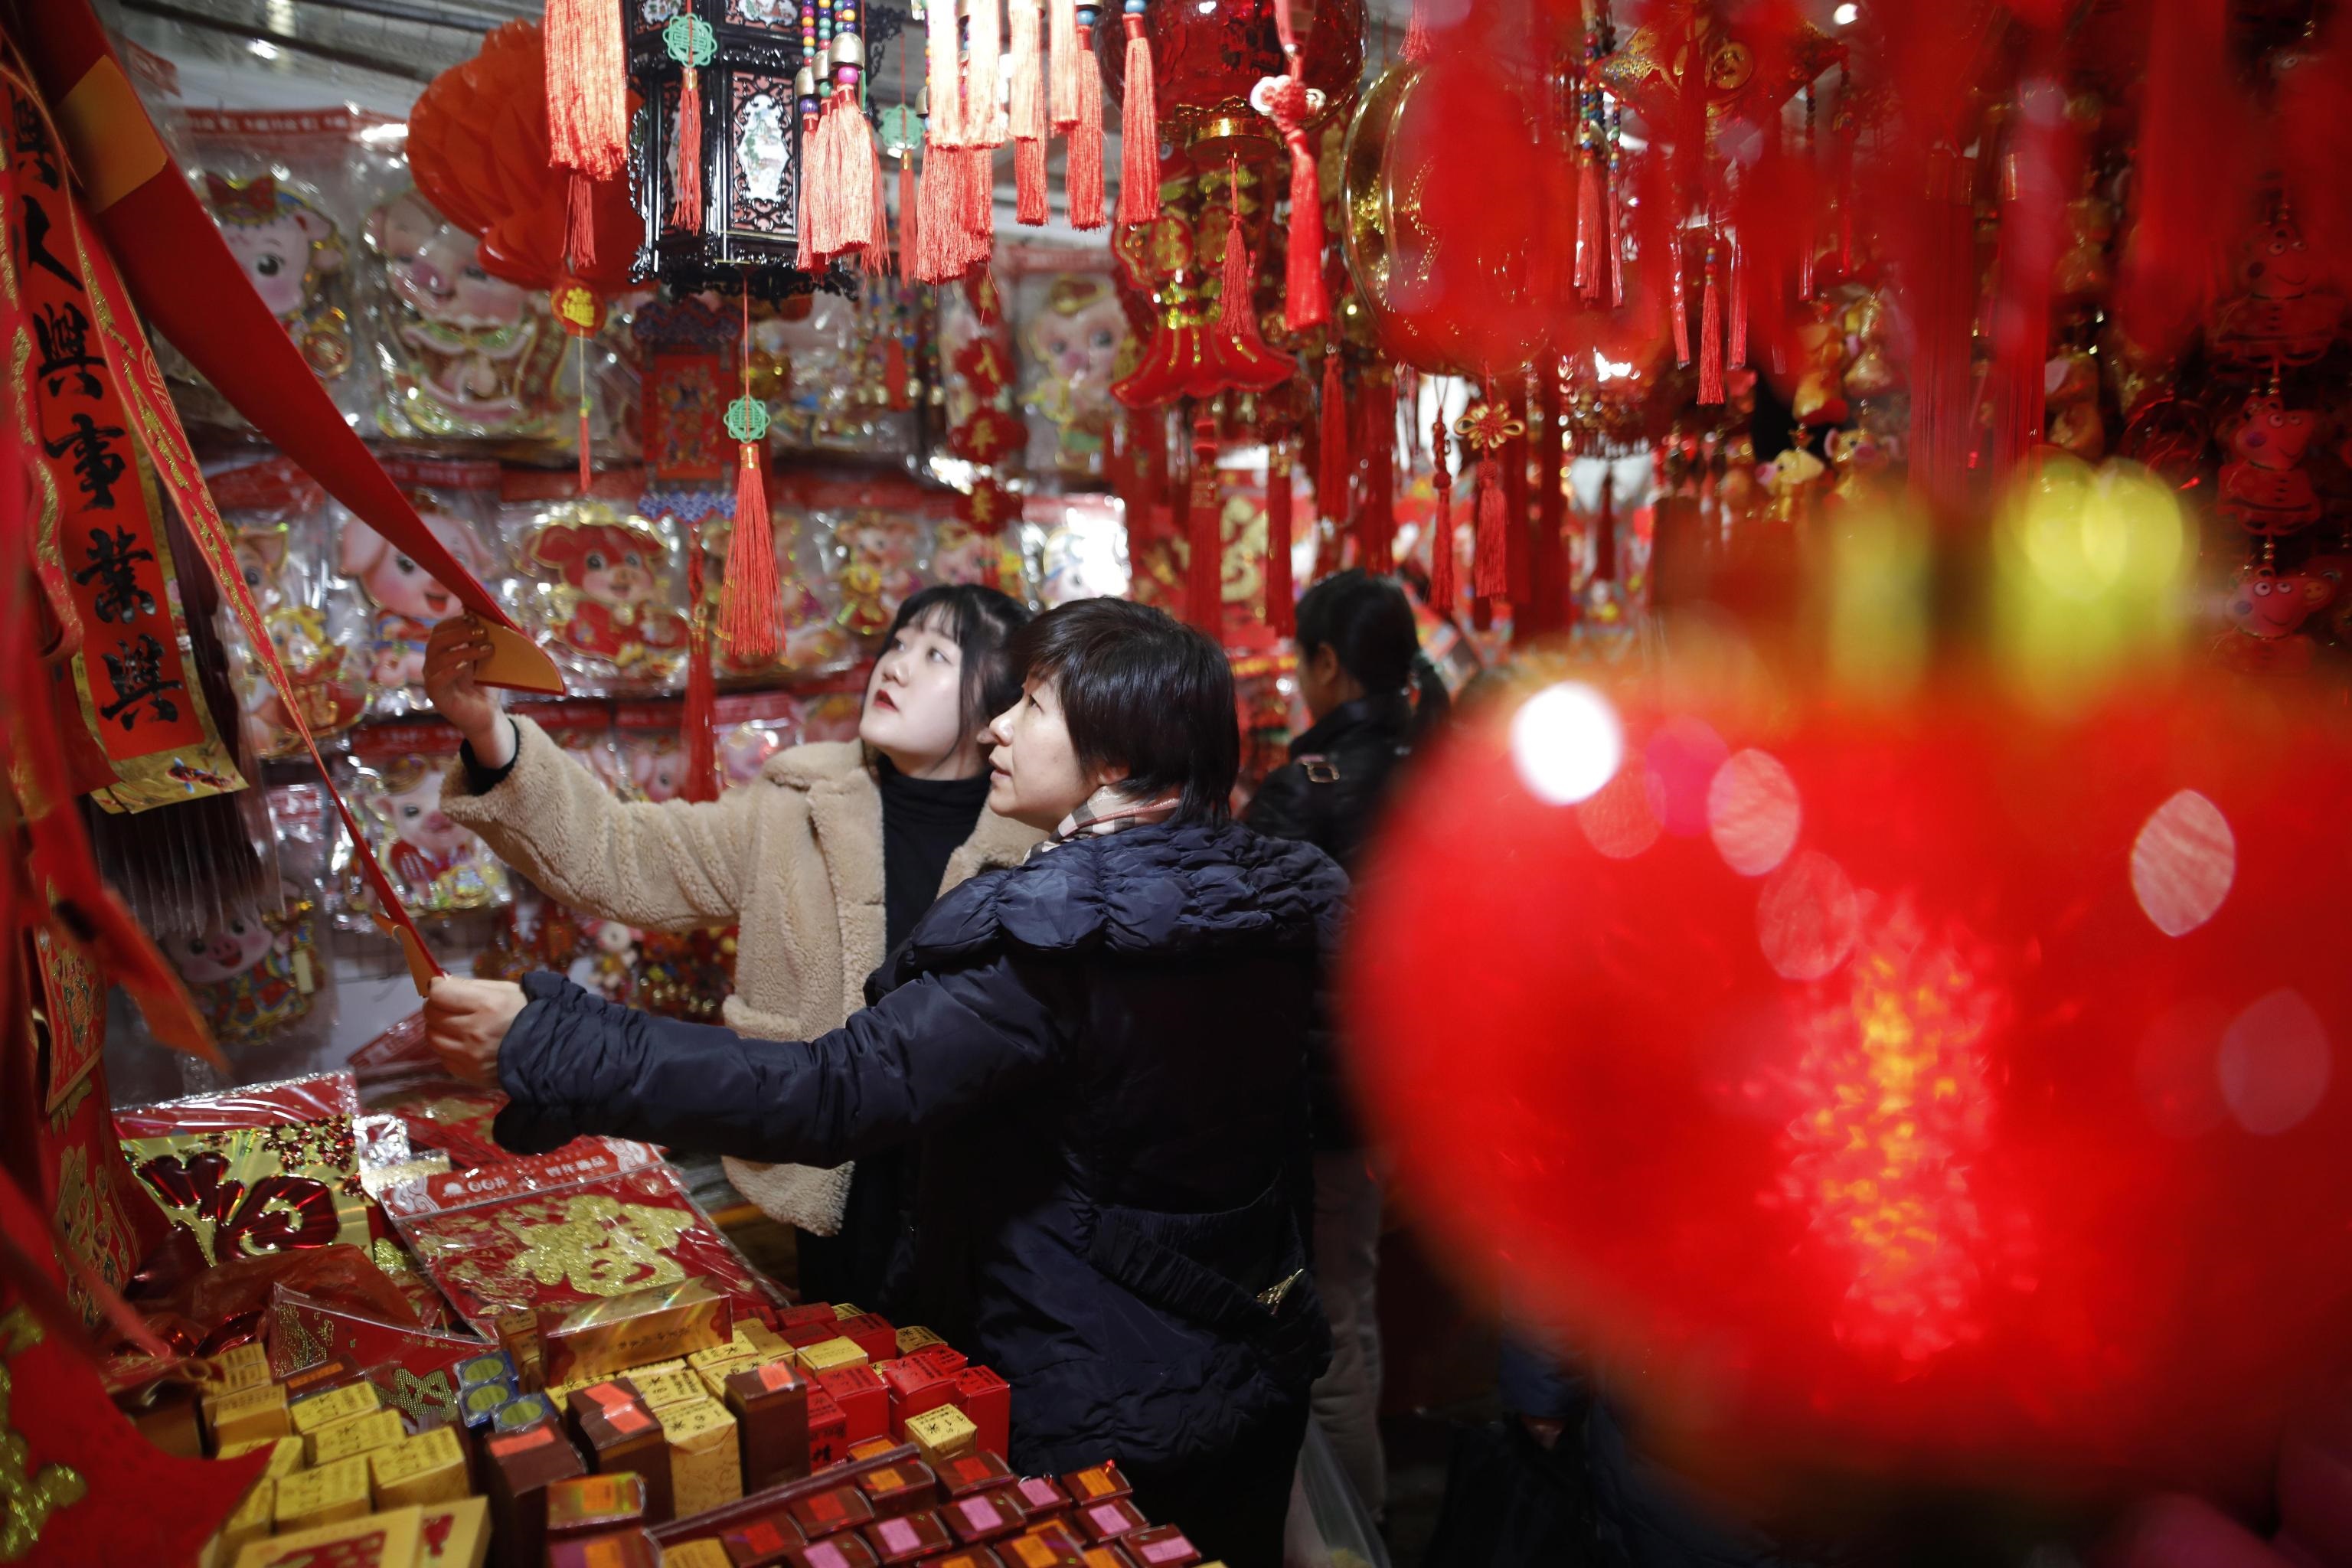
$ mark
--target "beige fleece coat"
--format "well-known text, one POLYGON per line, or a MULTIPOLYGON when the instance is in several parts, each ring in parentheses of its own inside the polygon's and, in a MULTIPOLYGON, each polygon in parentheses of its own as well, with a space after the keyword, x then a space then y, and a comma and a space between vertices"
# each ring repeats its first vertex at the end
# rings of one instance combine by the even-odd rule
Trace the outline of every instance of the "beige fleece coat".
MULTIPOLYGON (((469 794, 462 763, 452 768, 443 787, 442 808, 554 899, 587 914, 667 931, 731 923, 740 925, 735 992, 723 1003, 726 1024, 744 1035, 799 1043, 837 1027, 864 1005, 864 981, 887 955, 881 794, 858 742, 817 742, 789 749, 768 760, 758 778, 708 803, 622 803, 527 717, 516 717, 520 745, 511 773, 485 795, 469 794)), ((838 1234, 853 1167, 823 1170, 728 1160, 727 1172, 740 1192, 772 1216, 822 1236, 838 1234)), ((941 893, 982 869, 1018 864, 1042 835, 984 809, 971 837, 950 858, 941 893)))

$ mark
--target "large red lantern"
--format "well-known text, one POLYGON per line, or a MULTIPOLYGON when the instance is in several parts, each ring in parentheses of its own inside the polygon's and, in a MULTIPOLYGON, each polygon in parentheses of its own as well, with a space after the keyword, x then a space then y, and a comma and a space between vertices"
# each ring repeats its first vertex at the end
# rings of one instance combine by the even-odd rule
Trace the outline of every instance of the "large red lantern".
POLYGON ((2352 1312, 2352 1077, 2333 1063, 2352 1043, 2352 985, 2338 906, 2352 848, 2352 742, 2308 702, 2238 685, 2150 683, 2060 721, 1955 679, 1897 710, 1550 687, 1457 738, 1391 815, 1392 834, 1364 879, 1347 987, 1356 1064, 1406 1202, 1577 1352, 1602 1362, 1671 1458, 1780 1500, 1829 1470, 2102 1500, 2156 1485, 2256 1500, 2284 1418, 2301 1394, 2339 1387, 2352 1312))

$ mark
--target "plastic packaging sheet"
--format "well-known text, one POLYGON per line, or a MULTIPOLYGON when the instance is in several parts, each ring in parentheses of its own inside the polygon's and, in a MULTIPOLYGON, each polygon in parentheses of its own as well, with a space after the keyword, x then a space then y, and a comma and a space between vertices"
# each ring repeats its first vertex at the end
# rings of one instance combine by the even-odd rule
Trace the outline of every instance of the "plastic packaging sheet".
POLYGON ((1345 1476, 1324 1432, 1310 1419, 1297 1467, 1285 1534, 1284 1568, 1389 1568, 1389 1560, 1376 1525, 1345 1476))

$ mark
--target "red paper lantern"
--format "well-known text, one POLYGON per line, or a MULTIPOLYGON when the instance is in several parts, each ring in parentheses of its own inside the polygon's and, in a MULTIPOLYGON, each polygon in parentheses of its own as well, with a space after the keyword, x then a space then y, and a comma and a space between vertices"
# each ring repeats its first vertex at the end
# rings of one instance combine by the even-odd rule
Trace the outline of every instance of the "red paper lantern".
POLYGON ((2140 689, 2063 722, 1954 685, 1893 712, 1820 703, 1766 711, 1706 699, 1650 707, 1565 683, 1465 734, 1423 772, 1364 882, 1346 987, 1357 1069, 1405 1198, 1474 1266, 1607 1368, 1670 1458, 1726 1483, 1771 1493, 1825 1469, 2106 1498, 2158 1484, 2261 1498, 2282 1417, 2303 1394, 2339 1386, 2352 1295, 2352 1077, 2333 1064, 2352 1044, 2352 984, 2336 902, 2352 842, 2352 747, 2336 721, 2234 683, 2140 689))
MULTIPOLYGON (((509 22, 486 34, 478 56, 436 77, 411 110, 407 147, 413 178, 425 199, 461 228, 480 237, 479 257, 485 270, 526 288, 549 291, 565 276, 566 173, 551 164, 546 106, 544 50, 540 27, 530 22, 509 22)), ((637 229, 625 177, 592 185, 594 230, 610 237, 597 247, 597 264, 577 280, 609 293, 627 288, 634 248, 617 238, 637 229)))

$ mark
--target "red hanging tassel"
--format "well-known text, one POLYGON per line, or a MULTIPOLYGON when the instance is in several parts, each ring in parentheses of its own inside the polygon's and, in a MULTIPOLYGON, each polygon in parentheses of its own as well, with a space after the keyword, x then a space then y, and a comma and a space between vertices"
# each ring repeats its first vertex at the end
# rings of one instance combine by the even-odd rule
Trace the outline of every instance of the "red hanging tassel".
POLYGON ((1002 37, 999 0, 962 0, 965 13, 964 142, 990 148, 1000 143, 996 121, 1002 37))
POLYGON ((1433 49, 1430 28, 1425 16, 1423 0, 1413 0, 1404 39, 1401 48, 1401 58, 1408 63, 1423 63, 1430 58, 1433 49))
POLYGON ((1369 574, 1385 576, 1395 572, 1393 497, 1395 428, 1395 390, 1393 382, 1376 378, 1369 382, 1360 404, 1365 426, 1364 457, 1364 491, 1359 519, 1360 563, 1369 574))
POLYGON ((1078 26, 1079 50, 1087 64, 1078 74, 1076 118, 1068 136, 1066 174, 1066 197, 1069 222, 1075 229, 1090 230, 1103 226, 1107 220, 1104 186, 1102 93, 1099 73, 1093 65, 1092 26, 1083 23, 1078 26))
POLYGON ((1160 214, 1159 139, 1153 65, 1142 16, 1129 14, 1122 18, 1127 38, 1122 121, 1122 176, 1118 222, 1123 226, 1154 222, 1160 214))
POLYGON ((1046 144, 1040 139, 1020 139, 1015 142, 1016 222, 1025 226, 1043 226, 1048 217, 1046 144))
POLYGON ((1706 268, 1702 307, 1698 404, 1717 405, 1725 401, 1722 311, 1717 283, 1717 269, 1711 247, 1706 268))
POLYGON ((765 663, 779 651, 780 591, 764 482, 764 449, 760 443, 740 444, 734 519, 730 539, 720 605, 720 632, 740 663, 765 663))
POLYGON ((1187 509, 1189 616, 1199 628, 1222 641, 1223 619, 1223 540, 1221 496, 1216 462, 1217 443, 1215 420, 1204 416, 1195 422, 1192 443, 1192 465, 1187 509))
POLYGON ((1670 273, 1670 301, 1674 345, 1678 367, 1687 367, 1691 360, 1688 313, 1682 245, 1678 236, 1673 242, 1674 253, 1670 273))
POLYGON ((961 270, 954 263, 954 253, 961 246, 961 217, 954 201, 954 189, 960 161, 957 153, 932 138, 927 146, 919 200, 919 217, 917 226, 917 279, 932 284, 946 281, 961 270))
POLYGON ((1090 48, 1083 48, 1076 0, 1046 0, 1048 17, 1047 109, 1053 131, 1063 132, 1075 125, 1080 113, 1079 77, 1095 72, 1090 48))
POLYGON ((908 148, 900 153, 898 179, 898 275, 901 281, 911 282, 918 277, 919 230, 913 151, 908 148))
POLYGON ((590 493, 593 479, 591 416, 587 358, 587 340, 583 336, 576 338, 579 400, 577 445, 578 461, 578 493, 583 498, 590 493))
POLYGON ((1501 457, 1499 450, 1487 450, 1481 455, 1476 482, 1474 562, 1474 592, 1480 600, 1492 601, 1507 598, 1508 583, 1507 515, 1500 473, 1501 457))
POLYGON ((1327 351, 1323 380, 1319 437, 1319 462, 1316 488, 1318 514, 1343 528, 1347 521, 1349 480, 1354 466, 1349 447, 1347 413, 1338 353, 1327 351))
POLYGON ((1318 165, 1303 125, 1307 111, 1307 89, 1293 79, 1266 96, 1290 156, 1290 209, 1286 279, 1286 327, 1295 333, 1328 323, 1329 310, 1323 273, 1324 231, 1318 165))
POLYGON ((585 274, 598 266, 598 248, 593 210, 593 179, 575 172, 567 178, 564 241, 565 253, 573 272, 585 274))
POLYGON ((1731 240, 1732 254, 1729 282, 1731 312, 1726 354, 1727 365, 1733 368, 1743 367, 1747 363, 1748 330, 1748 303, 1745 243, 1736 230, 1731 240))
POLYGON ((1432 527, 1429 604, 1441 616, 1452 616, 1457 606, 1459 591, 1455 538, 1451 506, 1452 476, 1446 428, 1442 411, 1432 428, 1434 500, 1432 527))
POLYGON ((702 169, 701 97, 697 68, 690 63, 684 67, 676 127, 677 187, 671 215, 672 225, 689 232, 698 232, 702 226, 702 169))
POLYGON ((1591 577, 1593 582, 1610 582, 1615 578, 1615 532, 1613 512, 1613 472, 1604 464, 1599 510, 1594 525, 1594 563, 1591 577))
POLYGON ((1241 224, 1237 187, 1229 197, 1229 216, 1221 273, 1220 331, 1230 338, 1255 337, 1253 270, 1241 224))
POLYGON ((1574 283, 1580 298, 1588 300, 1597 299, 1602 289, 1605 222, 1599 161, 1589 150, 1580 159, 1575 247, 1574 283))
POLYGON ((961 210, 965 269, 988 260, 993 248, 994 225, 992 148, 982 145, 961 150, 963 171, 957 188, 963 204, 961 210))
POLYGON ((1265 617, 1268 627, 1279 636, 1294 635, 1296 626, 1292 566, 1294 501, 1290 456, 1286 446, 1278 442, 1270 449, 1266 489, 1267 553, 1265 568, 1265 617))
POLYGON ((891 269, 891 255, 887 206, 879 153, 868 137, 866 149, 872 218, 871 237, 859 252, 861 266, 875 277, 887 277, 891 269))
POLYGON ((883 217, 876 202, 879 193, 878 155, 870 125, 859 106, 854 79, 840 79, 824 107, 809 157, 804 187, 812 187, 813 246, 819 263, 853 252, 869 253, 885 241, 883 217))
POLYGON ((551 161, 558 166, 596 181, 617 178, 625 168, 627 129, 627 87, 621 8, 606 0, 547 0, 542 23, 547 114, 551 161))
POLYGON ((803 113, 802 143, 804 154, 799 190, 796 268, 805 273, 815 273, 823 266, 814 247, 815 226, 813 194, 816 182, 813 174, 813 161, 806 157, 807 150, 813 148, 819 121, 815 113, 803 113))
POLYGON ((1040 35, 1038 0, 1008 0, 1010 22, 1009 65, 1007 68, 1009 132, 1015 145, 1016 222, 1025 226, 1041 226, 1047 220, 1047 177, 1045 142, 1048 129, 1045 59, 1040 35))
POLYGON ((1623 250, 1622 240, 1622 185, 1612 153, 1609 167, 1606 215, 1606 242, 1610 276, 1611 302, 1613 308, 1622 308, 1624 302, 1623 250))
POLYGON ((689 532, 688 561, 689 600, 689 658, 680 721, 687 750, 687 774, 681 796, 690 802, 708 802, 718 795, 715 721, 715 683, 711 644, 712 611, 707 601, 701 532, 698 526, 689 532))

